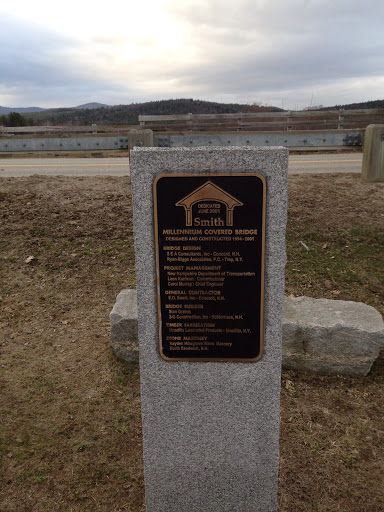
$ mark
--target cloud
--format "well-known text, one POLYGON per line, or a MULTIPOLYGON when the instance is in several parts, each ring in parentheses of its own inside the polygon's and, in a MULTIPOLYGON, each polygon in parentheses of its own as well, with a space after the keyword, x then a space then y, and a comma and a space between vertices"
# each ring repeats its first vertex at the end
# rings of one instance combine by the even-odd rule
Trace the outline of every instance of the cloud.
POLYGON ((76 21, 76 31, 64 33, 72 28, 67 23, 60 26, 60 33, 4 14, 0 20, 0 105, 4 98, 28 104, 69 106, 90 101, 98 101, 109 104, 184 96, 225 101, 283 103, 288 108, 309 106, 309 102, 330 104, 381 98, 384 75, 384 39, 381 24, 384 13, 384 2, 372 0, 368 8, 363 8, 359 0, 345 0, 239 0, 235 3, 228 0, 158 0, 153 4, 149 1, 146 13, 138 11, 130 18, 126 3, 114 1, 114 8, 121 6, 121 17, 127 16, 128 23, 124 24, 117 19, 115 34, 109 24, 104 31, 99 12, 95 31, 91 32, 93 18, 76 21), (82 20, 86 25, 86 31, 78 35, 82 20))
POLYGON ((92 97, 99 97, 100 91, 106 91, 113 95, 117 89, 112 80, 95 79, 91 68, 81 58, 81 44, 73 38, 63 36, 5 15, 0 18, 0 99, 5 98, 7 102, 12 101, 12 106, 31 106, 35 104, 42 106, 72 106, 83 99, 87 100, 92 97))
MULTIPOLYGON (((377 9, 370 9, 368 14, 362 14, 361 2, 333 2, 315 1, 265 2, 243 0, 221 10, 222 2, 212 0, 207 9, 199 9, 195 2, 181 3, 174 7, 174 14, 185 21, 191 29, 190 39, 195 41, 202 66, 201 72, 211 80, 215 74, 221 87, 225 78, 229 81, 223 85, 231 88, 238 80, 247 89, 254 83, 256 90, 263 84, 276 89, 287 83, 299 85, 303 80, 311 84, 316 80, 326 81, 345 77, 375 75, 383 71, 384 44, 380 18, 384 11, 384 4, 375 1, 377 9)), ((198 72, 197 66, 193 75, 198 72)))
POLYGON ((208 3, 187 1, 169 4, 173 16, 188 26, 190 43, 195 42, 196 63, 178 68, 178 83, 189 84, 189 88, 193 90, 193 84, 199 84, 198 89, 210 93, 218 92, 239 97, 265 95, 268 90, 270 95, 289 90, 298 90, 327 87, 331 82, 337 86, 341 81, 358 80, 383 76, 384 66, 384 42, 380 20, 384 12, 383 2, 374 2, 375 6, 362 11, 361 2, 353 1, 276 1, 272 2, 241 0, 235 4, 213 0, 208 3))

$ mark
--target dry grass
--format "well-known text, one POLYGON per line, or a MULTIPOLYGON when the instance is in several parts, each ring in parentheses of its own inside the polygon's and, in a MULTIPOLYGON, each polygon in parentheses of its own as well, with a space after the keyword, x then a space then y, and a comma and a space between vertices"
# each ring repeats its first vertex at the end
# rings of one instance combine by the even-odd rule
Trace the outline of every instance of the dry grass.
POLYGON ((287 233, 287 243, 288 261, 286 271, 287 276, 286 285, 288 294, 311 296, 364 302, 375 307, 384 315, 383 251, 384 247, 384 184, 374 184, 362 183, 359 174, 330 175, 291 176, 289 183, 289 217, 287 233), (310 250, 306 250, 300 242, 301 240, 310 250))
MULTIPOLYGON (((135 286, 129 178, 109 177, 75 178, 35 177, 0 179, 0 309, 0 512, 81 511, 144 511, 138 367, 118 362, 110 352, 108 314, 120 289, 135 286)), ((367 378, 320 377, 290 372, 284 372, 282 394, 280 510, 285 512, 384 511, 383 486, 383 397, 384 368, 380 361, 367 378)), ((360 300, 373 305, 383 312, 384 291, 380 274, 383 245, 384 186, 361 184, 358 175, 296 176, 290 178, 290 218, 288 233, 287 293, 360 300), (300 239, 311 249, 308 253, 300 243, 300 239)))

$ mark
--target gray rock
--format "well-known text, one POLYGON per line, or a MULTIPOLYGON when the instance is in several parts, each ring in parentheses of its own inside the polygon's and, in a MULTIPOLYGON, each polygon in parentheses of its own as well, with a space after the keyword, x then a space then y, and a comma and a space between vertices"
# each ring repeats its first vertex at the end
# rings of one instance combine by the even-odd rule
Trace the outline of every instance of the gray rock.
POLYGON ((306 297, 286 298, 284 302, 283 317, 283 368, 316 372, 322 374, 361 375, 367 375, 373 363, 378 357, 380 350, 384 348, 384 324, 381 314, 372 307, 362 303, 347 301, 310 298, 306 297))
POLYGON ((114 352, 117 357, 128 362, 138 361, 139 357, 138 341, 137 302, 137 293, 135 289, 123 289, 118 295, 114 306, 110 314, 111 328, 111 345, 114 352))
MULTIPOLYGON (((285 297, 283 312, 283 368, 307 371, 323 374, 358 375, 367 375, 384 346, 384 322, 379 312, 367 304, 339 300, 317 299, 305 297, 291 298, 285 297)), ((137 361, 139 352, 137 333, 137 315, 136 290, 122 290, 111 313, 111 339, 112 349, 118 357, 126 361, 137 361)))

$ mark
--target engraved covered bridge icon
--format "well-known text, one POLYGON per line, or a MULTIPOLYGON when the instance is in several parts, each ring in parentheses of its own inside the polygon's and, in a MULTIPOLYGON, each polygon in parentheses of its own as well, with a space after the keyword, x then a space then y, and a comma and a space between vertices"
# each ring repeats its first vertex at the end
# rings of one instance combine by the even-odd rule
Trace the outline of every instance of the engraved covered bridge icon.
POLYGON ((233 226, 233 211, 235 206, 243 206, 243 203, 210 181, 208 181, 191 193, 176 203, 176 206, 183 206, 186 214, 186 226, 192 226, 192 206, 198 202, 205 201, 214 201, 222 203, 226 206, 226 226, 233 226))

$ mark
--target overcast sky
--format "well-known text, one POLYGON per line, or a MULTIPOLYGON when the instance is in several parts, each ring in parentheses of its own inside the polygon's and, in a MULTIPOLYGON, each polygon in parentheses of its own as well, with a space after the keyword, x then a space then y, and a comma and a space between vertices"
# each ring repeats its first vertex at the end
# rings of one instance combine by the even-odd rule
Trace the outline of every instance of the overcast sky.
POLYGON ((189 98, 229 102, 258 103, 293 109, 322 104, 326 106, 384 98, 384 0, 204 0, 110 0, 100 4, 86 0, 70 0, 60 3, 43 0, 19 0, 0 4, 0 105, 11 107, 68 107, 94 101, 111 105, 171 98, 189 98))

